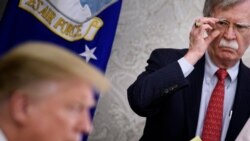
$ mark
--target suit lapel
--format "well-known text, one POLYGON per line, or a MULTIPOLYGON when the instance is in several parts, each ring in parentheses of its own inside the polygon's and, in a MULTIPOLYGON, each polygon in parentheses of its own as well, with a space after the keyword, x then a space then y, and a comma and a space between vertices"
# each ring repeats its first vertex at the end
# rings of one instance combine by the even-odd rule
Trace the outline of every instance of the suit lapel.
POLYGON ((195 68, 192 72, 187 78, 188 79, 190 83, 188 87, 185 90, 184 95, 185 103, 187 110, 187 118, 188 135, 190 139, 194 137, 195 135, 197 125, 198 121, 199 111, 201 97, 202 87, 204 75, 205 58, 203 55, 203 58, 199 60, 195 66, 195 68))
MULTIPOLYGON (((233 107, 233 113, 229 126, 226 138, 226 140, 235 140, 235 139, 241 130, 248 119, 250 115, 250 71, 241 61, 240 65, 238 77, 237 88, 234 102, 233 107)), ((191 74, 187 77, 190 83, 188 87, 184 90, 184 95, 185 103, 187 110, 187 121, 188 135, 190 139, 194 137, 195 135, 198 120, 200 103, 201 99, 202 87, 204 75, 205 57, 203 57, 195 66, 195 68, 191 74)))
POLYGON ((250 71, 241 61, 240 65, 238 77, 237 87, 234 101, 233 106, 233 115, 232 115, 228 130, 226 138, 226 140, 234 140, 237 136, 243 127, 246 121, 248 120, 250 112, 250 71))

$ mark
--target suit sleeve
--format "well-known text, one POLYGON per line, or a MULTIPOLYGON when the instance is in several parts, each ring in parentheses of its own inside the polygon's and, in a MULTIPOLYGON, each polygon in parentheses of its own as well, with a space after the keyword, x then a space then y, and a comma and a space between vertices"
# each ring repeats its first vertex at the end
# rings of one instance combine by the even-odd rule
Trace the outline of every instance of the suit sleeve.
POLYGON ((185 79, 179 64, 178 64, 177 60, 184 55, 179 51, 167 49, 159 49, 154 51, 153 51, 148 61, 148 65, 143 73, 139 75, 137 79, 127 90, 128 98, 129 103, 134 112, 141 116, 149 117, 159 112, 161 105, 165 100, 167 98, 185 86, 188 85, 188 81, 185 79))

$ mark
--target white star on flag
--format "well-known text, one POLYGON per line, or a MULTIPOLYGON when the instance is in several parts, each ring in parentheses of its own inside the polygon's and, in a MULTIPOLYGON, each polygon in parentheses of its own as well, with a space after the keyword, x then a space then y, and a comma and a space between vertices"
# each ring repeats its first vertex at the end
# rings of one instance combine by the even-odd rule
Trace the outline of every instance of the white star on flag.
POLYGON ((89 62, 90 58, 91 59, 97 60, 97 58, 94 54, 94 53, 96 49, 96 47, 92 48, 94 49, 89 49, 89 48, 86 44, 85 47, 85 51, 79 55, 85 57, 87 62, 89 62))

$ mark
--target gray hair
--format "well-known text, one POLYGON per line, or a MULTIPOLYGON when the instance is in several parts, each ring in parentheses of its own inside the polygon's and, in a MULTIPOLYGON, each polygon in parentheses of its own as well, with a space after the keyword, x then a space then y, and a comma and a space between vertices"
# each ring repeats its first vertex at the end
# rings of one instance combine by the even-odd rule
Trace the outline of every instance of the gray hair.
POLYGON ((227 8, 231 6, 233 6, 241 2, 243 2, 246 0, 206 0, 204 5, 203 12, 203 16, 206 17, 210 17, 212 13, 216 7, 223 8, 227 8))

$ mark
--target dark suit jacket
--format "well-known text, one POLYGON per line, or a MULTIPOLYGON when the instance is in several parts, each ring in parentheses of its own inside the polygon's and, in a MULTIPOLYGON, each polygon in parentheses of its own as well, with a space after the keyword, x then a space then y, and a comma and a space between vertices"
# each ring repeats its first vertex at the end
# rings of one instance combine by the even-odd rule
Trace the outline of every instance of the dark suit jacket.
MULTIPOLYGON (((186 49, 181 50, 173 49, 157 49, 152 53, 145 71, 139 75, 137 79, 128 89, 128 98, 130 106, 138 115, 147 117, 143 135, 139 141, 187 141, 194 138, 198 121, 200 103, 204 72, 205 56, 196 63, 195 68, 187 78, 185 78, 177 61, 180 58, 184 56, 187 51, 186 49)), ((240 131, 249 117, 250 115, 250 69, 245 66, 242 62, 240 62, 237 88, 233 108, 233 114, 231 119, 226 137, 226 141, 231 141, 235 140, 240 131)))

